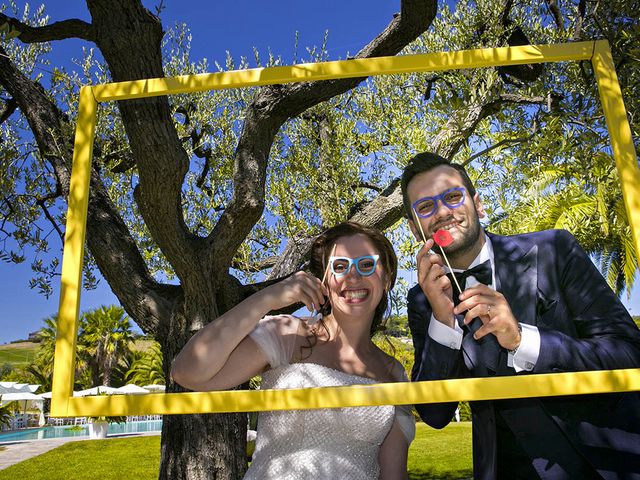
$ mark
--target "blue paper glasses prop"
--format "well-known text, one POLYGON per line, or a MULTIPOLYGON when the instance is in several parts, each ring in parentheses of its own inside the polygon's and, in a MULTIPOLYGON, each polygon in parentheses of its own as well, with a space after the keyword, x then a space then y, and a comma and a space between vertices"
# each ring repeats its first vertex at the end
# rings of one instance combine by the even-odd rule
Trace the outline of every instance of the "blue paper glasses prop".
POLYGON ((413 203, 412 207, 418 217, 423 218, 427 218, 435 214, 438 208, 438 200, 440 200, 443 205, 449 208, 456 208, 464 204, 465 196, 465 189, 462 187, 455 187, 445 191, 439 195, 422 198, 413 203))
POLYGON ((356 270, 361 276, 369 276, 373 274, 376 268, 379 257, 379 255, 366 255, 352 259, 348 257, 330 257, 329 264, 332 272, 337 278, 347 275, 354 265, 356 270))
MULTIPOLYGON (((326 278, 326 275, 329 270, 338 278, 347 275, 353 266, 361 276, 371 276, 375 271, 379 257, 379 255, 375 255, 367 255, 355 258, 330 256, 326 270, 322 280, 323 285, 326 278)), ((313 325, 323 318, 322 311, 327 303, 326 301, 318 310, 313 311, 311 316, 306 324, 313 325)), ((335 246, 332 253, 335 251, 335 246)))

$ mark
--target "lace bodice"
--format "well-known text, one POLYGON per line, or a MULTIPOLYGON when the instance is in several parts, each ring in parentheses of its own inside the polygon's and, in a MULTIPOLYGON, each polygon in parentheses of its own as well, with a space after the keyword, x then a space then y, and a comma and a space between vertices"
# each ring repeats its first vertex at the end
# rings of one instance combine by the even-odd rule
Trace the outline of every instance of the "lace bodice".
MULTIPOLYGON (((394 417, 394 406, 262 412, 258 418, 258 432, 253 460, 245 479, 300 480, 305 479, 357 479, 370 480, 378 477, 379 472, 377 456, 379 447, 391 427, 394 417)), ((262 388, 295 388, 373 383, 373 380, 343 373, 317 364, 298 363, 267 371, 263 376, 262 388)))
MULTIPOLYGON (((258 419, 256 446, 251 465, 245 476, 245 480, 303 480, 314 479, 329 480, 338 479, 371 480, 379 477, 378 453, 379 448, 397 416, 402 416, 403 430, 411 441, 413 437, 413 420, 408 409, 402 409, 390 406, 260 412, 258 419)), ((374 380, 340 371, 314 363, 288 363, 286 335, 282 335, 282 323, 270 324, 263 321, 251 336, 267 355, 273 368, 263 374, 261 389, 284 389, 362 384, 374 384, 374 380)), ((288 327, 296 330, 298 324, 294 321, 288 327)))

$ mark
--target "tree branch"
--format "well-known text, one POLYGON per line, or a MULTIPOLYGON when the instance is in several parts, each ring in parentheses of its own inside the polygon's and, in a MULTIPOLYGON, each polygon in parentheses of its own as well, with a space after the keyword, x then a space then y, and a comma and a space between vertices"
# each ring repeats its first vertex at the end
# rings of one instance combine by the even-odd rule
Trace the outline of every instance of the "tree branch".
POLYGON ((53 217, 48 210, 46 203, 48 201, 60 197, 62 194, 62 189, 59 183, 57 183, 55 191, 48 194, 43 197, 36 198, 36 204, 40 206, 44 213, 46 217, 52 225, 58 234, 64 247, 64 234, 53 217))
MULTIPOLYGON (((531 103, 534 98, 514 95, 505 95, 505 97, 490 101, 471 104, 465 108, 453 113, 426 150, 438 153, 446 158, 453 158, 467 140, 473 133, 481 121, 497 112, 504 103, 513 102, 531 103)), ((352 213, 348 220, 381 230, 389 228, 402 218, 404 213, 400 183, 400 178, 395 178, 381 194, 371 201, 363 204, 356 212, 352 213)), ((267 277, 271 280, 284 277, 298 270, 308 256, 315 237, 304 234, 299 234, 290 239, 279 261, 267 277)), ((535 98, 536 103, 544 102, 546 97, 535 98)))
POLYGON ((252 273, 260 272, 273 267, 277 262, 280 257, 278 256, 273 256, 249 264, 237 261, 234 260, 232 267, 235 269, 243 272, 252 273))
POLYGON ((9 100, 4 99, 0 99, 2 101, 3 105, 0 111, 0 124, 4 123, 13 113, 17 108, 17 103, 14 98, 7 99, 9 100))
POLYGON ((368 182, 361 182, 354 186, 354 188, 364 188, 369 189, 375 191, 379 193, 383 191, 383 188, 375 184, 368 182))
MULTIPOLYGON (((208 258, 219 270, 226 270, 237 249, 247 236, 260 217, 264 208, 267 160, 275 135, 280 127, 287 119, 298 115, 307 109, 357 86, 364 78, 355 78, 317 82, 308 82, 264 87, 258 93, 247 112, 244 126, 235 155, 234 174, 234 192, 231 200, 209 237, 212 248, 208 258)), ((435 16, 437 3, 433 0, 404 0, 401 5, 401 14, 393 19, 385 30, 359 52, 355 58, 364 58, 395 55, 427 29, 435 16)))
POLYGON ((95 33, 92 25, 81 20, 77 19, 64 20, 40 27, 33 27, 21 22, 15 18, 9 17, 0 12, 0 28, 8 29, 10 37, 16 37, 21 41, 25 43, 38 43, 71 38, 78 38, 93 42, 95 41, 95 33))
POLYGON ((562 13, 558 5, 557 0, 544 0, 551 13, 554 19, 555 24, 559 31, 564 31, 564 23, 562 13))
MULTIPOLYGON (((171 310, 171 304, 180 293, 180 288, 160 284, 151 277, 132 237, 117 210, 109 198, 105 187, 94 167, 91 174, 90 193, 87 223, 87 244, 101 272, 126 310, 146 333, 155 333, 160 318, 171 310)), ((52 166, 63 196, 68 199, 71 170, 72 142, 63 132, 72 130, 63 126, 63 115, 49 99, 40 87, 21 73, 0 46, 0 84, 12 95, 29 124, 43 158, 52 166)))
POLYGON ((489 147, 483 150, 472 155, 466 160, 461 164, 465 166, 469 164, 474 160, 492 151, 505 145, 513 145, 523 143, 532 139, 537 132, 539 131, 539 127, 536 125, 531 134, 525 137, 521 137, 512 139, 504 139, 489 147))
POLYGON ((573 35, 573 41, 577 41, 581 39, 582 32, 582 28, 584 23, 586 12, 587 0, 580 0, 577 10, 576 20, 573 35))
MULTIPOLYGON (((153 239, 171 264, 184 287, 191 280, 197 286, 210 272, 202 271, 202 262, 198 252, 206 246, 204 241, 189 231, 184 219, 182 203, 182 188, 190 160, 176 132, 168 99, 164 96, 117 102, 139 176, 139 182, 134 191, 134 198, 153 239)), ((163 31, 159 19, 150 13, 140 1, 122 0, 93 0, 87 2, 96 30, 96 42, 107 63, 114 81, 122 81, 163 77, 161 46, 163 31)))
POLYGON ((544 96, 529 97, 516 94, 504 93, 499 95, 499 101, 502 103, 507 103, 530 104, 543 104, 548 101, 548 97, 544 96))

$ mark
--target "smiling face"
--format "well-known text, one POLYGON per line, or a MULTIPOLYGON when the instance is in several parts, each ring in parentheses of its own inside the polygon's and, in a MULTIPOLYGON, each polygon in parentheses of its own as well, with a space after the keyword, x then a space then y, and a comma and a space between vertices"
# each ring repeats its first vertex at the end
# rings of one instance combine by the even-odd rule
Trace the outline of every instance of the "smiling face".
MULTIPOLYGON (((465 202, 454 209, 438 201, 435 213, 427 218, 418 218, 426 237, 431 239, 435 232, 440 229, 447 230, 453 239, 450 245, 444 248, 450 260, 472 261, 480 251, 484 242, 484 237, 481 233, 479 218, 484 217, 484 210, 477 193, 471 198, 465 188, 465 202)), ((413 177, 407 187, 407 193, 411 204, 425 197, 433 197, 453 188, 464 187, 463 179, 455 169, 445 165, 441 165, 429 170, 418 174, 413 177)), ((415 214, 409 223, 416 238, 421 239, 420 229, 415 223, 416 219, 415 214)))
MULTIPOLYGON (((377 262, 376 268, 371 275, 365 276, 361 275, 353 264, 346 274, 339 276, 329 273, 327 283, 331 293, 330 298, 333 314, 340 316, 366 316, 371 318, 383 295, 387 280, 385 272, 381 262, 377 262)), ((334 257, 347 257, 353 259, 369 255, 373 256, 379 254, 371 240, 365 234, 358 234, 338 238, 335 245, 334 257)), ((365 264, 362 269, 366 272, 365 264)))

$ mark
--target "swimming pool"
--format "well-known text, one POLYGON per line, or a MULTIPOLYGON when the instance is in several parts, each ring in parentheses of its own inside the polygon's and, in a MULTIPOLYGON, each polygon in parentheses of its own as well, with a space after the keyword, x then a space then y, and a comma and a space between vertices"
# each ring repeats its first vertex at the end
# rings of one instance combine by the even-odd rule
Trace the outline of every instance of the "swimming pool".
MULTIPOLYGON (((68 437, 88 437, 88 425, 81 425, 82 429, 78 430, 71 426, 54 426, 38 428, 34 428, 11 432, 4 433, 0 433, 0 442, 44 439, 68 437)), ((145 421, 133 421, 120 424, 115 423, 109 424, 108 435, 114 435, 131 433, 150 432, 161 431, 162 427, 162 420, 149 420, 145 421)))

